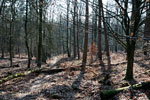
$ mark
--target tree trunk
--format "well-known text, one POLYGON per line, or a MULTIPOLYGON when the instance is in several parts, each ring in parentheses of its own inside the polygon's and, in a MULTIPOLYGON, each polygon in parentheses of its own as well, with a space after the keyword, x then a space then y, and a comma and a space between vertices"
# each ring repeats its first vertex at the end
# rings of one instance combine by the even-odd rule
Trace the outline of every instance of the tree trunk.
POLYGON ((38 59, 37 66, 40 67, 41 67, 42 57, 41 58, 42 54, 42 13, 43 11, 42 10, 43 0, 39 0, 39 22, 40 20, 39 25, 39 37, 38 50, 38 59))
POLYGON ((104 27, 105 39, 105 46, 107 58, 108 64, 109 69, 110 68, 111 62, 110 57, 109 48, 108 35, 107 30, 106 23, 104 15, 103 5, 102 0, 101 1, 101 6, 102 4, 101 8, 102 6, 102 11, 103 23, 104 27))
POLYGON ((1 53, 2 51, 1 58, 4 58, 4 48, 1 48, 1 53))
POLYGON ((100 63, 102 60, 102 50, 101 43, 102 39, 101 41, 102 36, 101 38, 102 31, 101 24, 101 10, 102 12, 101 7, 101 0, 98 1, 99 5, 99 14, 98 19, 99 17, 98 22, 98 26, 99 24, 98 29, 98 56, 100 63))
POLYGON ((60 13, 60 18, 59 31, 59 38, 60 36, 59 43, 61 44, 59 44, 61 48, 60 50, 60 54, 63 54, 64 56, 64 50, 63 39, 62 26, 62 15, 60 13))
POLYGON ((88 0, 86 0, 86 12, 85 25, 85 33, 84 44, 84 48, 83 57, 82 66, 85 66, 86 65, 87 55, 88 41, 88 25, 89 13, 88 0))
POLYGON ((42 53, 43 51, 42 56, 42 62, 46 64, 47 57, 45 48, 44 47, 43 45, 42 47, 42 53))
POLYGON ((10 59, 10 67, 12 67, 12 38, 11 27, 12 27, 10 22, 10 34, 9 43, 9 47, 10 59))
POLYGON ((80 55, 79 44, 79 29, 80 31, 79 27, 80 29, 79 25, 80 21, 79 20, 79 15, 77 13, 77 49, 78 57, 78 61, 80 59, 80 55))
MULTIPOLYGON (((46 52, 46 46, 44 45, 42 45, 42 63, 45 63, 46 64, 47 57, 46 52)), ((45 42, 46 44, 46 41, 43 40, 46 40, 46 31, 44 27, 43 29, 43 36, 42 34, 43 44, 45 42)), ((44 20, 46 20, 46 17, 44 15, 44 20)))
POLYGON ((5 0, 3 0, 1 1, 0 10, 0 16, 2 14, 3 6, 5 2, 5 0))
POLYGON ((71 57, 72 49, 72 33, 71 35, 72 31, 72 29, 71 26, 69 32, 70 30, 70 38, 69 36, 70 40, 70 44, 69 42, 70 46, 70 55, 71 57))
POLYGON ((14 28, 13 25, 14 27, 13 23, 15 18, 14 11, 14 6, 15 2, 13 1, 12 0, 11 7, 11 15, 10 24, 9 37, 9 50, 10 56, 9 54, 10 58, 10 66, 11 68, 13 64, 12 57, 13 59, 13 55, 12 48, 13 50, 12 43, 12 34, 14 30, 12 32, 12 28, 14 28))
MULTIPOLYGON (((36 35, 36 44, 37 44, 34 48, 34 55, 36 58, 36 62, 38 65, 38 48, 39 40, 38 35, 39 37, 39 32, 37 32, 36 35)), ((39 17, 37 17, 36 20, 36 28, 39 29, 39 17)), ((36 7, 38 7, 38 4, 39 0, 36 0, 36 1, 35 5, 36 3, 36 7)), ((40 16, 38 14, 37 12, 37 16, 40 16)))
MULTIPOLYGON (((150 38, 150 2, 147 2, 146 5, 146 9, 147 7, 146 12, 147 10, 146 14, 146 18, 144 30, 144 38, 149 38, 150 38)), ((144 55, 149 56, 150 56, 150 40, 146 39, 144 40, 144 44, 143 49, 144 55)))
POLYGON ((76 31, 76 26, 75 28, 76 24, 76 21, 75 23, 76 19, 76 12, 77 0, 75 0, 74 7, 74 11, 73 24, 73 32, 74 42, 73 46, 74 46, 73 52, 74 50, 74 58, 76 58, 76 33, 75 35, 76 31))
POLYGON ((30 55, 32 61, 33 53, 33 39, 31 37, 30 49, 30 55))
POLYGON ((133 69, 134 57, 135 45, 135 41, 131 41, 133 42, 131 44, 127 43, 127 69, 125 79, 128 80, 132 80, 133 78, 133 69))
POLYGON ((67 0, 67 51, 68 57, 72 56, 70 55, 69 46, 69 12, 70 4, 70 0, 67 0))
MULTIPOLYGON (((95 14, 95 19, 93 20, 95 20, 94 33, 94 41, 96 44, 97 34, 97 29, 98 25, 97 27, 97 22, 98 16, 97 18, 98 9, 99 9, 96 5, 95 14)), ((93 1, 94 1, 95 0, 93 0, 93 1)))
MULTIPOLYGON (((132 9, 131 19, 130 23, 132 23, 130 27, 130 32, 132 33, 129 33, 128 28, 127 26, 127 31, 126 35, 133 37, 134 37, 138 34, 138 30, 139 24, 141 18, 141 14, 139 8, 141 5, 141 0, 132 0, 132 6, 133 4, 132 9)), ((127 43, 127 69, 125 79, 128 80, 132 80, 133 78, 133 71, 134 57, 134 53, 135 49, 136 41, 135 39, 130 39, 128 38, 126 39, 127 43)), ((128 25, 129 27, 129 24, 128 25)))
POLYGON ((28 33, 27 29, 28 19, 28 0, 26 0, 26 13, 25 26, 25 42, 27 50, 28 56, 28 63, 27 68, 30 68, 31 60, 30 51, 28 41, 28 33))
MULTIPOLYGON (((5 43, 4 34, 3 33, 3 29, 1 30, 0 34, 1 34, 0 40, 1 44, 0 42, 1 48, 0 46, 1 50, 1 58, 4 58, 4 53, 5 47, 4 49, 5 43)), ((3 21, 2 20, 2 28, 5 28, 4 27, 3 21)))

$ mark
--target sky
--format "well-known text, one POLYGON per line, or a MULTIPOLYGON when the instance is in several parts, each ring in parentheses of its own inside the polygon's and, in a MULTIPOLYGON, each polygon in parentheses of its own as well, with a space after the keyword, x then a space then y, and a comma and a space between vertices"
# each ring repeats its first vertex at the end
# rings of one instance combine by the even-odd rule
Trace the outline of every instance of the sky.
POLYGON ((109 0, 103 0, 103 3, 106 4, 107 4, 107 1, 109 0))
MULTIPOLYGON (((49 16, 53 16, 54 20, 57 20, 59 17, 60 13, 62 13, 62 15, 66 15, 67 7, 66 3, 67 5, 66 0, 54 0, 54 2, 52 2, 49 8, 50 10, 49 9, 50 13, 48 13, 52 15, 47 15, 49 16), (52 11, 54 13, 51 14, 52 11)), ((103 0, 104 5, 106 5, 108 0, 103 0)), ((89 12, 91 13, 92 12, 92 8, 90 6, 89 8, 89 12)), ((94 0, 90 0, 91 2, 94 0)), ((78 0, 78 1, 79 1, 80 0, 78 0)), ((110 1, 111 0, 109 0, 109 1, 110 1)))

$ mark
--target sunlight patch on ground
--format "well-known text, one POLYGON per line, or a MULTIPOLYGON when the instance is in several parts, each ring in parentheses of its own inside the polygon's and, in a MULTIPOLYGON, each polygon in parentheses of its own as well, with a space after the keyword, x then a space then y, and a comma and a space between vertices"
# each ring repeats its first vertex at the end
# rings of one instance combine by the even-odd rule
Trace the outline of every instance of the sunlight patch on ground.
POLYGON ((27 92, 25 93, 17 93, 16 96, 18 98, 22 98, 30 94, 31 93, 27 92))
POLYGON ((49 64, 53 65, 57 62, 58 58, 59 57, 54 57, 47 60, 48 65, 49 64))

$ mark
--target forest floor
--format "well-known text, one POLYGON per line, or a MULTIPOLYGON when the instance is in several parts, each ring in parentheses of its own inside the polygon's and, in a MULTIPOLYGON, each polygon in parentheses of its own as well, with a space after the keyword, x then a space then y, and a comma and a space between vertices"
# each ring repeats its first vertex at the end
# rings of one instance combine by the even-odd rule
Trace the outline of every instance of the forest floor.
MULTIPOLYGON (((107 68, 107 60, 105 56, 103 58, 104 63, 100 65, 98 60, 94 61, 91 65, 89 62, 90 62, 90 57, 88 57, 87 65, 85 67, 81 67, 82 61, 83 60, 75 60, 70 58, 66 58, 66 56, 57 56, 47 60, 47 64, 43 64, 42 69, 46 71, 44 72, 26 74, 25 76, 14 78, 0 84, 0 100, 101 100, 100 93, 104 90, 113 89, 117 88, 122 87, 126 84, 125 83, 133 84, 150 81, 150 59, 148 60, 145 59, 143 54, 138 51, 137 51, 135 55, 134 72, 134 81, 126 81, 124 80, 126 68, 126 63, 127 65, 125 53, 111 53, 111 68, 107 68), (55 73, 51 73, 48 71, 53 69, 65 69, 63 70, 55 73), (108 72, 109 76, 106 80, 104 76, 104 75, 108 72)), ((0 79, 1 79, 9 75, 21 72, 25 73, 29 70, 26 68, 27 64, 27 60, 23 57, 21 58, 14 58, 13 61, 15 65, 19 64, 19 67, 15 66, 11 68, 9 66, 9 59, 0 59, 0 79)), ((136 90, 128 89, 130 90, 125 90, 117 94, 113 97, 112 96, 111 100, 150 100, 150 90, 146 90, 142 89, 136 90)), ((31 65, 31 69, 33 69, 37 68, 34 60, 33 60, 31 65)))

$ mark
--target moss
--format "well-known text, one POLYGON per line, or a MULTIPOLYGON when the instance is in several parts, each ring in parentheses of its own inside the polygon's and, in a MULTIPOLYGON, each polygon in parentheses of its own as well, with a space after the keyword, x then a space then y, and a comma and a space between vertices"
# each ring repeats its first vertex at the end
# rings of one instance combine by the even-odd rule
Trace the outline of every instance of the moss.
POLYGON ((6 76, 6 77, 1 79, 0 82, 0 84, 9 80, 15 78, 27 75, 31 73, 41 71, 42 68, 38 68, 38 69, 28 71, 26 75, 24 71, 24 73, 17 73, 12 75, 6 76))
POLYGON ((118 93, 124 90, 131 89, 129 88, 136 89, 142 89, 140 88, 144 89, 145 88, 146 89, 150 88, 150 82, 143 82, 145 83, 136 84, 124 87, 116 89, 108 90, 103 90, 105 91, 101 92, 101 96, 102 100, 108 100, 106 99, 111 98, 118 93))

